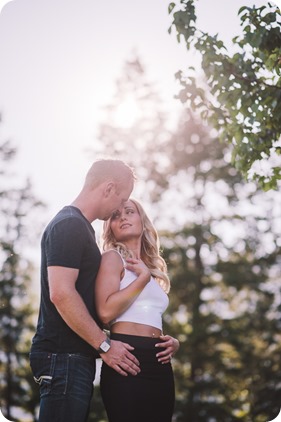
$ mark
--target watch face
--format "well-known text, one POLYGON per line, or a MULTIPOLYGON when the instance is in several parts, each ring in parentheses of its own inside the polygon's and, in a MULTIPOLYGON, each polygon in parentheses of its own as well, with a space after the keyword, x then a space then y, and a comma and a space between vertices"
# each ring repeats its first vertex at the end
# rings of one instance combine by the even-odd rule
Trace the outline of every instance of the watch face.
POLYGON ((105 341, 103 341, 100 346, 100 348, 103 352, 107 352, 110 348, 110 344, 109 344, 105 341))

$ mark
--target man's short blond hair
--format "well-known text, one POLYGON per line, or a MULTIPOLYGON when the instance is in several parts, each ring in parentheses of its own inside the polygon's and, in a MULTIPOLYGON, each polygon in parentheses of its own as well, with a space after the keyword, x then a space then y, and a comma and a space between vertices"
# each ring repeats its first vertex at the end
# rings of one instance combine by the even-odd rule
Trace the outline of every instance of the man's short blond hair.
POLYGON ((113 159, 100 159, 95 161, 90 168, 86 176, 84 186, 91 189, 95 189, 97 187, 102 183, 109 181, 113 181, 118 185, 126 183, 130 183, 130 181, 135 181, 136 177, 133 168, 131 167, 123 161, 118 159, 113 159))

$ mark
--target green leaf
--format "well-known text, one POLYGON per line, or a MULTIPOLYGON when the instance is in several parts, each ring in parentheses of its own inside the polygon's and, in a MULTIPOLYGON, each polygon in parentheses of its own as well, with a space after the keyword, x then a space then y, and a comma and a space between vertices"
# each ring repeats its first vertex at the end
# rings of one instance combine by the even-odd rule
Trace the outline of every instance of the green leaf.
POLYGON ((170 14, 172 12, 176 5, 175 6, 175 2, 174 4, 173 2, 169 4, 168 7, 168 13, 170 14))

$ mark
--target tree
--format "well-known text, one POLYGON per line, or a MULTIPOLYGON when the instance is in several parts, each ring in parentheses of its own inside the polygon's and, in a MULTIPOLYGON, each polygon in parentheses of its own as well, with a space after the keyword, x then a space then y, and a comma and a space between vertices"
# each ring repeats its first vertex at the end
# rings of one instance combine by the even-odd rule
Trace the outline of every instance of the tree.
POLYGON ((13 187, 5 168, 16 153, 16 149, 11 146, 9 142, 0 143, 1 178, 0 197, 1 220, 0 229, 0 261, 1 265, 0 282, 0 318, 1 328, 0 341, 1 355, 0 366, 1 370, 0 385, 1 408, 4 415, 10 420, 22 420, 16 410, 31 413, 35 421, 35 412, 38 401, 37 389, 34 389, 34 382, 32 378, 28 359, 31 337, 34 332, 34 311, 32 307, 31 280, 33 269, 31 262, 24 255, 24 248, 28 246, 36 232, 36 216, 36 211, 44 205, 34 197, 29 180, 23 187, 17 188, 13 187))
MULTIPOLYGON (((178 390, 177 421, 257 421, 264 422, 276 416, 279 410, 281 368, 274 355, 280 351, 279 320, 273 294, 269 287, 281 282, 280 278, 274 276, 280 257, 280 247, 275 247, 278 242, 278 231, 273 235, 272 231, 276 217, 262 207, 262 201, 268 202, 268 207, 277 210, 277 196, 273 207, 270 196, 258 191, 253 185, 245 185, 238 172, 230 165, 228 146, 217 142, 208 135, 210 131, 191 115, 184 119, 166 148, 167 155, 172 158, 169 170, 174 184, 180 191, 180 203, 184 205, 186 220, 181 228, 175 232, 162 232, 161 239, 172 281, 171 303, 166 328, 181 338, 181 347, 174 361, 178 390), (259 219, 254 216, 252 204, 256 202, 258 211, 259 219), (263 403, 258 401, 263 395, 263 403)), ((174 198, 173 209, 176 215, 176 203, 174 198)))
MULTIPOLYGON (((176 406, 174 418, 178 422, 199 422, 222 421, 264 422, 276 416, 279 403, 280 362, 276 359, 280 350, 278 319, 278 307, 275 302, 275 294, 271 290, 275 285, 280 288, 280 277, 275 273, 280 257, 280 241, 277 224, 280 215, 276 191, 260 192, 253 183, 244 183, 238 170, 231 165, 231 154, 229 145, 218 142, 216 131, 190 112, 178 117, 177 123, 173 129, 167 128, 165 120, 153 126, 163 107, 157 95, 149 115, 132 123, 125 129, 112 122, 114 113, 118 107, 118 98, 123 98, 123 89, 133 95, 137 91, 133 88, 146 81, 144 72, 135 72, 135 61, 126 63, 121 81, 130 81, 130 86, 126 83, 117 91, 115 104, 108 107, 110 113, 100 132, 100 149, 105 154, 122 151, 122 157, 135 167, 140 178, 135 192, 145 204, 160 233, 161 243, 172 281, 169 308, 165 316, 164 331, 179 338, 181 346, 173 361, 176 379, 176 406)), ((142 110, 144 97, 139 100, 135 97, 138 110, 142 110)))
POLYGON ((116 91, 111 103, 104 107, 104 117, 100 124, 97 139, 99 147, 95 149, 95 156, 97 151, 103 154, 113 155, 126 161, 138 170, 138 178, 147 181, 146 186, 141 183, 137 183, 136 189, 142 197, 148 199, 151 194, 156 198, 167 185, 167 181, 162 176, 166 165, 164 148, 166 140, 170 135, 170 123, 165 105, 156 89, 155 85, 148 81, 144 65, 137 54, 133 53, 131 57, 125 61, 122 72, 116 82, 116 91), (157 180, 157 183, 149 184, 150 179, 157 180))
POLYGON ((181 89, 178 95, 180 101, 200 113, 202 118, 218 131, 219 139, 232 145, 232 162, 245 178, 253 177, 265 189, 277 188, 281 175, 280 153, 281 149, 281 126, 279 117, 281 112, 281 46, 280 11, 278 7, 269 3, 261 8, 242 7, 239 11, 241 22, 242 36, 233 38, 232 52, 227 49, 223 41, 217 35, 211 35, 197 27, 197 19, 194 0, 182 0, 169 4, 169 13, 173 13, 173 21, 169 31, 175 29, 178 41, 184 41, 188 50, 194 49, 201 54, 201 66, 204 78, 203 82, 195 77, 195 69, 190 67, 186 74, 180 70, 176 76, 180 83, 181 89))

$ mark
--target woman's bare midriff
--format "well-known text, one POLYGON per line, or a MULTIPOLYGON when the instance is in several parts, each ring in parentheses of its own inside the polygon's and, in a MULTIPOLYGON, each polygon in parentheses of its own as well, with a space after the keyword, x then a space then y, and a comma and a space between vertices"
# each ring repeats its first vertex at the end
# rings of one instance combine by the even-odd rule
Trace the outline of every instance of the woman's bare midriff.
POLYGON ((112 325, 110 330, 112 333, 116 333, 132 335, 150 337, 154 337, 156 338, 161 336, 162 334, 161 330, 151 326, 137 323, 127 322, 116 322, 116 323, 112 325))

